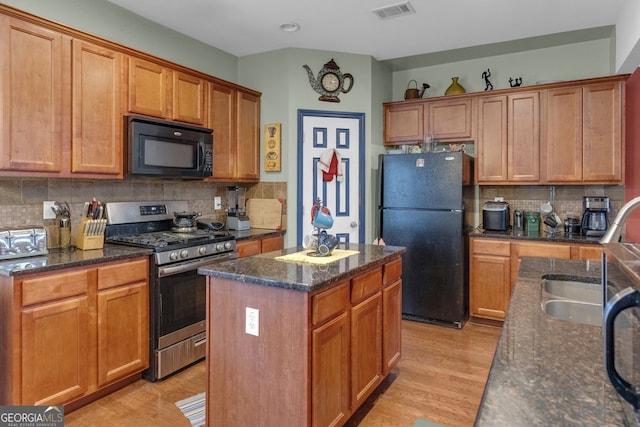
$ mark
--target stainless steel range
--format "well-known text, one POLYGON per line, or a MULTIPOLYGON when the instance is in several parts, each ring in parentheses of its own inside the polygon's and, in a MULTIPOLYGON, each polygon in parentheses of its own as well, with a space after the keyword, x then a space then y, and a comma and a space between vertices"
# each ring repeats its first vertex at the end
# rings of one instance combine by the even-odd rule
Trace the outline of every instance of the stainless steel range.
POLYGON ((154 252, 150 270, 150 366, 143 376, 152 381, 161 379, 205 357, 206 345, 205 323, 206 313, 206 294, 205 277, 198 274, 196 269, 203 265, 237 258, 235 238, 226 231, 212 231, 196 227, 195 214, 191 216, 194 222, 185 228, 184 218, 188 205, 183 201, 168 202, 113 202, 105 205, 108 224, 105 232, 106 242, 148 248, 154 252), (176 218, 183 222, 176 223, 176 218))

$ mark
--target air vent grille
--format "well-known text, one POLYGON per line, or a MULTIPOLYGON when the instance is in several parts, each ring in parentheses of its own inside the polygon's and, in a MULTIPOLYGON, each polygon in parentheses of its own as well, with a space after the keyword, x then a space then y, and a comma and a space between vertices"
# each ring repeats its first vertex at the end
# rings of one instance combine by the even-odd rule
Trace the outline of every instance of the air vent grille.
POLYGON ((399 3, 371 10, 376 15, 381 19, 387 19, 396 17, 415 13, 415 10, 412 5, 408 2, 399 3))

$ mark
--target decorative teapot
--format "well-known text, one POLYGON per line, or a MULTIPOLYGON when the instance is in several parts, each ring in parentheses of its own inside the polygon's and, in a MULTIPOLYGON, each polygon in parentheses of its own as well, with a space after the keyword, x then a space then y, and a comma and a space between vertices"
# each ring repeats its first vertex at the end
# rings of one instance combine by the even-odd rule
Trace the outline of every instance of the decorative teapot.
POLYGON ((338 65, 331 58, 318 73, 317 78, 313 76, 313 73, 308 65, 303 65, 303 68, 307 71, 311 87, 322 96, 318 98, 320 101, 335 102, 340 102, 338 95, 341 93, 347 93, 352 89, 354 81, 353 76, 349 73, 342 73, 338 65), (345 89, 345 80, 349 80, 349 85, 345 89))

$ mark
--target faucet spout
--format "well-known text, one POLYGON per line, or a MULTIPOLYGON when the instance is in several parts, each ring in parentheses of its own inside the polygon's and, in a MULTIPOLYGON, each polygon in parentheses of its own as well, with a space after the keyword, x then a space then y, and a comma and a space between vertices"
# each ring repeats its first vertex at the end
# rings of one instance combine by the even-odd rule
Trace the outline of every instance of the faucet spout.
POLYGON ((624 224, 629 214, 637 208, 640 204, 640 196, 638 196, 626 203, 620 210, 613 221, 613 224, 609 228, 603 237, 601 238, 600 243, 604 244, 607 243, 614 243, 619 242, 621 237, 624 224))

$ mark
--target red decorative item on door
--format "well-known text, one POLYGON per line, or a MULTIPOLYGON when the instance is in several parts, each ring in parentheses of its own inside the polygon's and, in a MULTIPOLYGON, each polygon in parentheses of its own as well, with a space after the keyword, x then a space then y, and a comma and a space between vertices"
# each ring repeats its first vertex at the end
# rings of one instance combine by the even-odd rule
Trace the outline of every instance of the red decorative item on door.
POLYGON ((342 167, 340 159, 340 155, 338 151, 334 149, 327 149, 321 154, 319 162, 319 168, 323 173, 323 179, 325 182, 329 182, 333 180, 334 174, 337 178, 337 181, 343 181, 343 176, 342 167))

